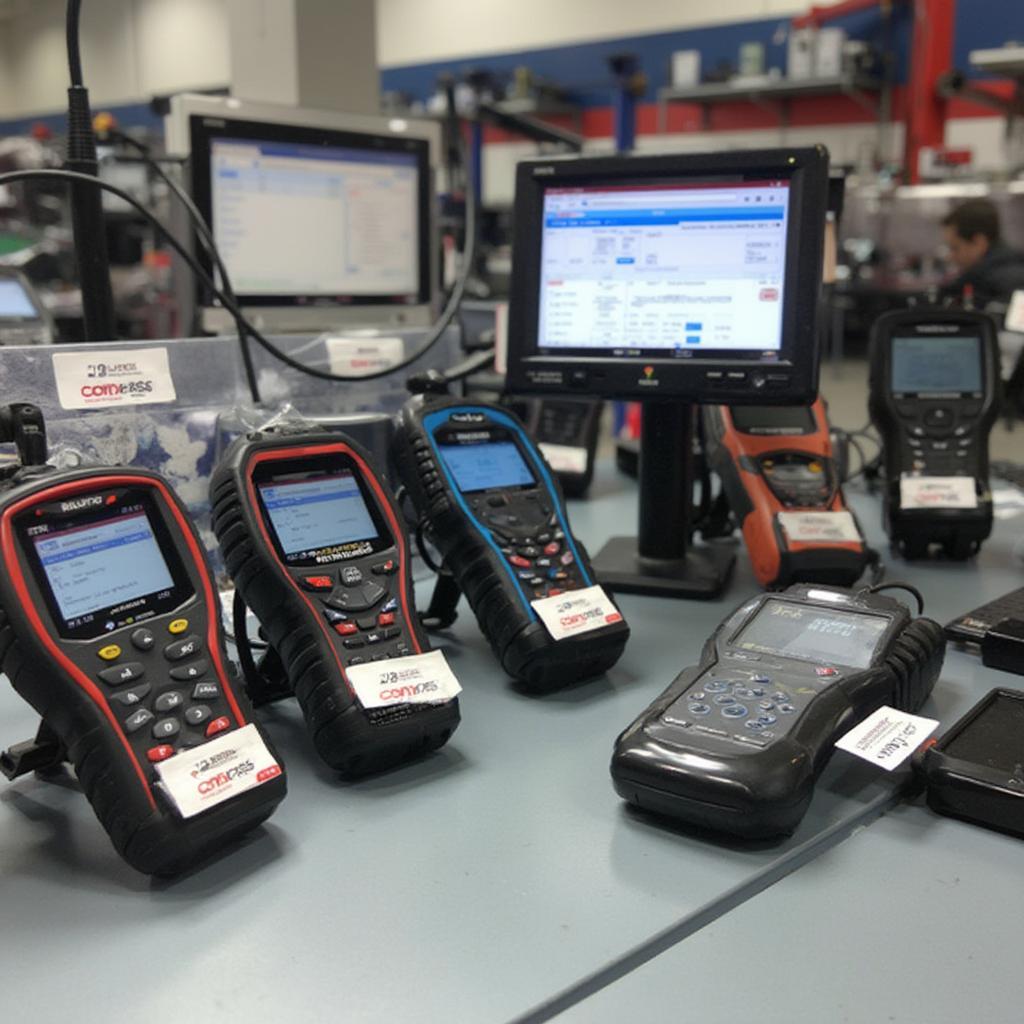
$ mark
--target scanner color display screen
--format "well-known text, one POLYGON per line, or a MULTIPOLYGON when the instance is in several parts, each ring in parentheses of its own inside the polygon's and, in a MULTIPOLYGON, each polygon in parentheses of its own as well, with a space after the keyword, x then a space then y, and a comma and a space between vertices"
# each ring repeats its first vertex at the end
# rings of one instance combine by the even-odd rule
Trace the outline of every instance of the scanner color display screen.
POLYGON ((47 534, 34 539, 36 551, 57 606, 68 627, 73 629, 84 624, 97 611, 173 589, 174 580, 145 511, 139 508, 122 515, 47 534))
POLYGON ((320 549, 378 537, 378 532, 355 477, 350 471, 329 474, 303 474, 293 479, 279 479, 259 486, 260 494, 280 546, 286 557, 303 557, 320 549))
POLYGON ((780 600, 767 600, 754 618, 732 642, 734 646, 747 650, 780 655, 798 660, 831 663, 859 668, 867 667, 890 620, 885 617, 861 613, 851 613, 818 606, 808 606, 780 600))
POLYGON ((39 314, 29 297, 25 289, 18 280, 0 278, 0 319, 11 318, 28 318, 37 319, 39 314))
POLYGON ((498 488, 532 486, 536 481, 515 443, 510 441, 495 441, 486 443, 461 445, 457 444, 439 445, 439 451, 460 490, 466 493, 498 488))
POLYGON ((891 388, 896 393, 952 393, 977 392, 982 390, 982 370, 981 343, 978 337, 949 336, 927 337, 894 337, 892 351, 891 388))

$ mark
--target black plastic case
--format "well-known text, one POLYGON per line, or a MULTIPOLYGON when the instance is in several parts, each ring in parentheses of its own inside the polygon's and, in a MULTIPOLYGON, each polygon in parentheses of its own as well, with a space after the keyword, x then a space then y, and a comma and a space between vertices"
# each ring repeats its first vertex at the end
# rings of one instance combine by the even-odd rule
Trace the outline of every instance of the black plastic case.
POLYGON ((925 751, 920 760, 920 769, 926 782, 928 804, 934 811, 1024 838, 1024 691, 995 687, 925 751))
POLYGON ((864 669, 756 655, 732 646, 732 641, 765 601, 790 599, 811 603, 824 588, 800 583, 780 593, 760 595, 737 608, 706 642, 699 665, 687 669, 617 738, 610 770, 618 794, 639 808, 679 819, 695 826, 747 838, 764 838, 792 833, 803 817, 812 798, 814 782, 829 760, 836 740, 879 706, 889 704, 901 710, 916 711, 929 695, 943 664, 945 643, 940 625, 926 618, 912 619, 904 605, 884 596, 845 592, 848 604, 822 603, 819 607, 873 612, 890 618, 872 663, 864 669), (767 743, 759 743, 766 733, 745 734, 740 718, 732 728, 712 714, 698 721, 679 721, 670 706, 693 693, 696 682, 708 692, 707 705, 713 705, 712 686, 726 680, 721 694, 743 691, 742 701, 766 699, 781 706, 776 690, 792 703, 781 718, 776 711, 779 730, 767 743))
POLYGON ((878 318, 871 331, 869 413, 882 438, 884 524, 893 543, 908 559, 926 556, 931 545, 942 545, 947 557, 960 560, 973 555, 992 531, 993 511, 989 480, 989 435, 999 410, 999 352, 994 322, 987 314, 972 311, 915 309, 889 312, 878 318), (891 388, 892 340, 899 336, 913 336, 915 331, 924 336, 978 336, 981 344, 982 390, 974 393, 900 395, 891 388), (976 508, 903 508, 901 504, 901 477, 920 472, 928 476, 970 476, 974 480, 977 499, 976 508))

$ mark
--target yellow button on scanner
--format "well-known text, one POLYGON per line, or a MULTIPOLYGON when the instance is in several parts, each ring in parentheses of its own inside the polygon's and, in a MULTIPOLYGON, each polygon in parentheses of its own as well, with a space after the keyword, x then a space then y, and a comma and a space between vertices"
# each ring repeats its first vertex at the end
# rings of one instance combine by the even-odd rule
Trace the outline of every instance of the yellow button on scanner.
POLYGON ((122 650, 120 646, 116 644, 110 644, 100 648, 97 652, 100 658, 107 661, 111 661, 115 660, 121 656, 122 650))
POLYGON ((172 634, 179 634, 184 632, 189 628, 189 623, 187 619, 180 618, 171 621, 168 625, 168 631, 172 634))

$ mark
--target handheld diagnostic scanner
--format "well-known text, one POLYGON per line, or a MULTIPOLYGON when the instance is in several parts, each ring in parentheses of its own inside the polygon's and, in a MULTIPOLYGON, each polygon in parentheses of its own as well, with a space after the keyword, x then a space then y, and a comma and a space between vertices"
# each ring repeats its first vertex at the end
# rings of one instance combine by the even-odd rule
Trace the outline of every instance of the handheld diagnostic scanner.
POLYGON ((878 593, 798 584, 776 594, 762 594, 744 603, 726 618, 706 643, 699 664, 684 670, 617 739, 610 768, 617 793, 635 806, 709 829, 751 839, 787 834, 797 827, 812 798, 814 782, 829 760, 835 740, 882 705, 915 712, 930 694, 943 662, 945 647, 941 626, 927 618, 913 618, 903 603, 878 593))
POLYGON ((870 349, 869 410, 883 441, 883 494, 885 523, 893 544, 908 558, 925 556, 933 545, 940 545, 948 557, 963 559, 974 553, 991 531, 993 515, 990 489, 988 439, 999 409, 998 345, 993 322, 987 315, 968 311, 909 310, 884 314, 873 327, 870 349))
POLYGON ((862 575, 871 554, 854 515, 846 506, 833 453, 825 404, 819 397, 811 406, 706 406, 703 411, 708 461, 720 478, 730 506, 742 530, 755 575, 763 587, 778 588, 798 581, 850 585, 862 575))
POLYGON ((286 793, 284 771, 258 726, 225 652, 218 599, 201 544, 184 506, 161 477, 143 470, 124 468, 47 472, 41 467, 16 474, 0 497, 0 532, 4 569, 0 592, 0 665, 18 693, 43 717, 39 738, 5 753, 3 767, 9 777, 69 761, 98 817, 120 855, 138 870, 153 874, 177 874, 266 819, 286 793))
POLYGON ((367 452, 352 440, 336 432, 265 431, 242 436, 229 448, 210 480, 213 526, 229 573, 246 605, 253 611, 279 661, 286 690, 297 697, 319 756, 343 775, 357 776, 389 767, 444 745, 459 723, 459 701, 447 690, 404 674, 401 680, 390 679, 399 660, 431 651, 417 616, 413 593, 408 539, 388 486, 367 452))
POLYGON ((428 536, 439 550, 458 590, 464 593, 505 672, 531 689, 548 690, 600 674, 616 663, 630 632, 615 604, 597 586, 585 551, 571 532, 561 490, 544 459, 518 419, 507 409, 487 403, 418 395, 407 402, 399 416, 393 449, 396 466, 428 536))

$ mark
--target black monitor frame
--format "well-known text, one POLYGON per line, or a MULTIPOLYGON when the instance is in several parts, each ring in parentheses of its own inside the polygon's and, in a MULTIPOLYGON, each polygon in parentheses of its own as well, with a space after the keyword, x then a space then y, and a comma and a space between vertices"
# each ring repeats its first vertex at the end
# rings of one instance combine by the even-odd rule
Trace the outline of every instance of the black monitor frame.
POLYGON ((828 197, 828 153, 820 147, 700 154, 640 155, 528 160, 517 165, 514 252, 508 330, 508 391, 531 393, 573 393, 629 399, 673 399, 699 403, 809 404, 817 397, 819 362, 817 311, 822 282, 825 219, 828 197), (790 188, 783 297, 781 349, 770 358, 758 351, 693 351, 684 358, 645 354, 641 358, 540 351, 538 333, 544 195, 550 188, 663 184, 771 180, 788 179, 790 188))
MULTIPOLYGON (((432 300, 431 263, 431 210, 433 202, 428 139, 401 135, 386 135, 266 121, 258 121, 191 114, 188 119, 191 157, 191 192, 196 205, 216 238, 217 227, 213 213, 211 174, 212 144, 219 140, 249 140, 361 150, 367 153, 407 153, 415 156, 417 172, 418 283, 415 296, 360 294, 312 295, 251 293, 239 292, 236 296, 244 307, 356 306, 407 305, 428 306, 432 300)), ((196 256, 212 277, 212 262, 204 247, 197 246, 196 256)), ((201 296, 201 305, 214 304, 211 296, 201 296)))

